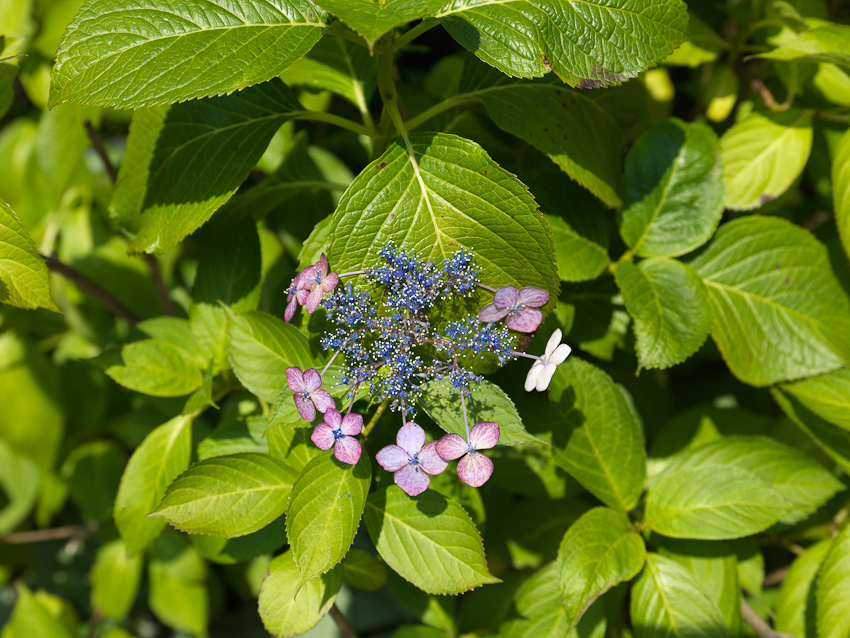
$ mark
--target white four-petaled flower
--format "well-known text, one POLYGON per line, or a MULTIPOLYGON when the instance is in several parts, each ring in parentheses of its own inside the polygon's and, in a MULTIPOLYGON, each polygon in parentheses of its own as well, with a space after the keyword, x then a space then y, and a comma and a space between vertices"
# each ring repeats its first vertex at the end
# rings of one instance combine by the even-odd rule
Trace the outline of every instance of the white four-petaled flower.
POLYGON ((524 386, 526 391, 530 392, 535 389, 542 392, 547 389, 558 365, 564 362, 571 352, 571 348, 566 344, 561 343, 562 333, 560 329, 556 329, 548 341, 543 357, 535 361, 528 373, 524 386))

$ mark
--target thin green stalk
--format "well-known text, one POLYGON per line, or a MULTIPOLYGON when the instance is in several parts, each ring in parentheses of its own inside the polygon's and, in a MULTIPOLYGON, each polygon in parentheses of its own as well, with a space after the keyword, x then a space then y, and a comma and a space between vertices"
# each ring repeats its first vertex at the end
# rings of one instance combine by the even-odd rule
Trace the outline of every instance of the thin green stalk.
POLYGON ((399 51, 419 36, 433 28, 439 25, 439 21, 432 18, 424 20, 401 36, 393 43, 391 50, 393 52, 399 51))
POLYGON ((386 410, 389 405, 389 399, 385 399, 378 407, 375 413, 370 420, 363 430, 362 435, 364 439, 367 438, 379 420, 382 415, 386 410))
POLYGON ((412 118, 405 124, 408 131, 414 130, 429 120, 446 111, 473 100, 475 94, 469 93, 452 96, 438 103, 412 118))
POLYGON ((302 111, 295 114, 292 119, 297 120, 305 120, 329 123, 340 127, 358 134, 373 138, 377 137, 377 133, 373 127, 368 127, 340 116, 330 113, 315 111, 302 111))

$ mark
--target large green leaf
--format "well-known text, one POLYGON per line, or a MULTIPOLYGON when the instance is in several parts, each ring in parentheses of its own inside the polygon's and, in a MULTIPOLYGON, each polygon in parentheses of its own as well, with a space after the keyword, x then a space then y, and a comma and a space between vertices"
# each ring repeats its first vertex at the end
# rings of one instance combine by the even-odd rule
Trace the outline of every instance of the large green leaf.
POLYGON ((134 114, 126 149, 111 204, 112 212, 119 222, 138 233, 129 248, 136 251, 163 252, 200 227, 239 187, 260 158, 280 125, 303 110, 291 90, 277 79, 230 95, 175 105, 141 110, 134 114))
POLYGON ((657 554, 648 554, 643 572, 632 589, 631 604, 631 616, 636 638, 692 638, 696 637, 727 638, 729 632, 718 607, 703 590, 691 572, 674 560, 657 554))
POLYGON ((823 562, 818 578, 816 595, 817 605, 817 635, 821 638, 845 638, 850 632, 850 616, 847 612, 847 602, 850 598, 850 528, 846 527, 835 538, 823 562))
POLYGON ((622 294, 627 309, 633 318, 638 358, 641 366, 647 368, 664 368, 680 363, 695 353, 708 337, 711 320, 711 310, 706 289, 699 275, 688 266, 676 260, 647 259, 636 265, 629 261, 618 262, 615 271, 615 277, 622 294))
POLYGON ((119 361, 107 367, 105 371, 112 379, 121 385, 134 391, 154 396, 173 397, 189 394, 201 386, 203 375, 198 363, 191 354, 169 342, 156 339, 148 339, 127 344, 122 347, 119 361))
POLYGON ((722 176, 719 143, 713 130, 703 123, 688 124, 676 118, 671 118, 654 126, 644 133, 632 147, 626 159, 624 207, 620 214, 620 233, 632 252, 642 256, 678 256, 691 251, 707 242, 715 231, 724 210, 725 187, 722 176))
POLYGON ((552 237, 527 188, 514 176, 498 166, 480 146, 467 139, 440 133, 410 134, 410 153, 402 140, 397 140, 380 158, 363 170, 346 191, 333 218, 327 255, 338 272, 357 270, 377 262, 376 249, 391 239, 399 247, 439 261, 464 247, 475 251, 475 262, 481 269, 483 281, 492 286, 511 285, 531 285, 547 289, 554 299, 559 291, 552 237))
POLYGON ((564 536, 559 549, 558 556, 560 590, 566 614, 568 626, 574 626, 593 602, 604 593, 619 583, 630 580, 642 569, 646 554, 644 541, 635 531, 627 516, 623 513, 604 508, 595 508, 585 514, 572 525, 564 536))
POLYGON ((186 538, 171 530, 167 531, 155 541, 149 550, 148 581, 149 590, 147 599, 148 607, 161 622, 179 632, 184 632, 197 636, 206 636, 210 612, 210 595, 206 581, 208 573, 207 564, 186 538))
POLYGON ((29 514, 35 505, 39 491, 39 471, 37 466, 10 446, 0 437, 0 534, 5 534, 15 529, 29 514))
POLYGON ((850 258, 850 130, 843 135, 834 151, 832 169, 832 188, 836 221, 838 229, 846 253, 850 258))
POLYGON ((179 529, 193 533, 201 533, 224 538, 232 538, 245 535, 263 528, 285 512, 290 493, 297 477, 287 465, 270 455, 258 453, 241 453, 207 459, 192 466, 170 484, 162 500, 152 514, 166 520, 179 529))
POLYGON ((75 620, 71 615, 71 621, 73 625, 69 627, 66 619, 62 617, 62 605, 51 604, 60 600, 42 591, 33 594, 21 580, 16 584, 17 600, 11 617, 4 627, 4 638, 21 638, 40 637, 49 638, 74 638, 76 631, 75 620))
POLYGON ((721 227, 707 249, 690 264, 703 277, 708 289, 712 313, 712 336, 734 375, 746 383, 761 386, 832 371, 850 363, 850 302, 833 275, 826 249, 807 231, 783 219, 751 216, 735 220, 721 227))
POLYGON ((579 359, 573 358, 559 366, 550 384, 551 418, 555 461, 595 496, 611 507, 625 511, 632 509, 637 503, 643 488, 645 474, 646 456, 640 425, 622 393, 607 374, 598 368, 579 359))
POLYGON ((501 582, 488 572, 480 536, 473 522, 459 504, 430 490, 414 498, 409 497, 399 487, 392 485, 388 489, 375 492, 368 497, 364 516, 368 532, 380 555, 393 570, 420 589, 431 594, 457 594, 484 584, 501 582))
POLYGON ((364 38, 371 48, 380 37, 394 28, 420 18, 440 8, 445 4, 445 0, 315 0, 318 5, 341 20, 364 38))
MULTIPOLYGON (((497 422, 500 427, 499 444, 511 446, 526 443, 541 443, 540 439, 527 432, 513 402, 501 388, 490 382, 485 380, 476 387, 474 392, 467 397, 466 402, 467 415, 470 423, 484 421, 497 422)), ((465 431, 460 394, 453 390, 450 382, 445 380, 441 382, 433 381, 423 385, 423 394, 417 401, 417 406, 422 408, 445 432, 465 435, 465 431)))
POLYGON ((583 281, 595 279, 603 273, 611 262, 606 248, 580 232, 563 217, 543 214, 553 234, 559 278, 563 281, 583 281))
POLYGON ((321 38, 327 17, 309 0, 189 0, 177 3, 160 0, 138 0, 117 5, 113 0, 89 0, 68 28, 59 50, 51 81, 50 107, 68 101, 121 108, 133 108, 174 103, 190 99, 224 94, 272 79, 305 54, 321 38))
POLYGON ((260 243, 256 225, 252 220, 248 219, 216 228, 216 234, 206 243, 204 252, 198 263, 198 269, 192 289, 193 302, 214 305, 225 303, 236 313, 255 309, 259 300, 261 272, 261 256, 260 243))
POLYGON ((730 127, 721 138, 721 152, 726 190, 725 207, 735 210, 747 210, 756 208, 784 193, 800 175, 807 162, 812 145, 812 125, 810 116, 805 111, 789 110, 783 112, 753 113, 730 127))
POLYGON ((850 431, 850 368, 843 368, 836 371, 783 385, 782 390, 791 394, 801 403, 814 413, 827 421, 844 429, 850 431))
POLYGON ((6 203, 0 200, 0 303, 28 309, 45 308, 59 312, 51 296, 48 270, 44 261, 38 253, 35 244, 14 212, 6 203))
POLYGON ((538 77, 552 71, 568 84, 582 88, 596 88, 624 82, 660 61, 687 38, 687 6, 678 0, 662 0, 652 3, 634 2, 630 0, 586 0, 579 2, 564 0, 454 0, 434 14, 455 39, 479 58, 510 76, 538 77))
POLYGON ((756 56, 764 58, 783 61, 820 62, 836 64, 850 69, 850 26, 834 24, 808 29, 787 40, 782 41, 776 48, 756 56))
POLYGON ((344 583, 350 586, 367 591, 376 591, 385 585, 387 581, 387 571, 382 561, 372 554, 358 549, 351 549, 342 560, 342 578, 344 583))
POLYGON ((147 516, 160 501, 168 485, 189 465, 191 454, 192 428, 192 417, 183 415, 175 418, 153 430, 138 447, 130 458, 121 480, 114 508, 114 520, 129 553, 135 554, 147 547, 159 534, 165 526, 165 521, 147 516))
POLYGON ((263 582, 258 601, 260 618, 266 628, 274 637, 283 638, 308 631, 329 611, 335 600, 341 584, 340 570, 335 570, 306 582, 299 589, 299 570, 293 559, 293 553, 288 551, 273 560, 269 566, 269 570, 263 582))
POLYGON ((353 466, 340 462, 331 453, 325 453, 310 462, 300 473, 291 494, 287 511, 286 527, 294 559, 299 568, 300 580, 302 584, 314 577, 325 573, 338 564, 349 550, 359 525, 366 499, 371 483, 371 462, 365 451, 357 464, 353 466))
POLYGON ((103 617, 120 621, 128 614, 136 598, 142 574, 143 560, 139 555, 129 556, 125 545, 119 538, 101 547, 98 551, 90 573, 92 606, 103 617))
POLYGON ((782 582, 775 605, 776 613, 775 627, 777 631, 787 633, 799 638, 815 638, 815 617, 816 597, 815 582, 819 571, 833 543, 833 539, 827 538, 813 545, 794 560, 782 582))

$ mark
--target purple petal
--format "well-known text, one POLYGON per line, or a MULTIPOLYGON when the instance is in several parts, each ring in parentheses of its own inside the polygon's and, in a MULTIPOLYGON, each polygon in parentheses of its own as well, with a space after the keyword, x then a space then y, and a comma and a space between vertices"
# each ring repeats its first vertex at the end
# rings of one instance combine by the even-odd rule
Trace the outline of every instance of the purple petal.
POLYGON ((329 264, 326 256, 323 252, 318 262, 314 266, 318 274, 323 278, 328 274, 329 264))
POLYGON ((296 293, 296 299, 298 304, 302 306, 306 304, 310 294, 309 290, 305 288, 299 288, 296 293))
POLYGON ((305 421, 312 422, 316 416, 316 411, 313 402, 308 399, 305 399, 301 393, 295 393, 294 398, 295 404, 300 415, 305 421))
POLYGON ((286 371, 287 383, 290 389, 294 392, 303 392, 306 388, 302 370, 297 367, 288 367, 286 371))
POLYGON ((468 452, 469 446, 463 438, 456 434, 452 433, 443 436, 440 440, 436 442, 436 450, 438 454, 444 461, 448 461, 456 459, 468 452))
POLYGON ((306 300, 305 307, 307 313, 312 313, 316 311, 323 297, 324 293, 321 285, 316 284, 314 288, 310 292, 306 300))
POLYGON ((424 430, 419 425, 414 422, 406 422, 398 431, 396 441, 399 446, 412 457, 419 453, 425 443, 426 437, 424 430))
POLYGON ((509 310, 507 309, 499 309, 493 302, 483 307, 479 312, 477 316, 480 321, 493 323, 500 320, 508 314, 509 310))
POLYGON ((296 283, 296 288, 300 290, 308 289, 311 282, 315 280, 316 272, 316 265, 310 265, 300 272, 293 281, 296 283))
POLYGON ((347 436, 354 436, 359 434, 363 428, 363 420, 362 415, 355 413, 349 413, 342 419, 342 423, 340 428, 343 434, 347 436))
POLYGON ((536 330, 542 321, 543 317, 542 312, 535 308, 525 308, 518 312, 509 314, 505 324, 508 328, 520 332, 530 333, 536 330))
POLYGON ((394 473, 394 480, 397 485, 410 496, 415 496, 427 490, 430 484, 430 478, 428 474, 420 468, 414 465, 407 465, 394 473))
POLYGON ((493 448, 498 442, 500 435, 500 428, 498 424, 494 422, 477 422, 470 431, 470 447, 477 450, 493 448))
POLYGON ((329 450, 334 444, 335 439, 331 427, 321 422, 320 424, 316 425, 312 432, 311 439, 317 447, 323 450, 329 450))
POLYGON ((471 452, 459 461, 457 468, 457 474, 461 481, 473 487, 480 487, 489 479, 493 472, 493 464, 492 460, 483 454, 478 452, 471 452))
POLYGON ((360 442, 356 439, 352 437, 344 437, 336 442, 334 449, 334 456, 340 461, 354 466, 360 458, 362 450, 360 442))
POLYGON ((418 459, 421 467, 424 471, 431 475, 435 475, 439 474, 447 468, 448 462, 443 460, 436 451, 436 441, 431 441, 425 445, 419 453, 418 459))
POLYGON ((493 302, 497 308, 512 308, 516 306, 519 293, 519 290, 513 286, 505 286, 498 289, 494 294, 494 300, 493 302))
POLYGON ((326 413, 328 410, 335 409, 335 403, 329 392, 325 390, 320 389, 311 392, 311 397, 315 405, 319 412, 326 413))
POLYGON ((540 307, 545 305, 549 299, 549 293, 545 290, 534 287, 525 287, 520 290, 518 298, 518 304, 528 307, 540 307))
POLYGON ((332 272, 323 278, 321 286, 325 293, 329 293, 334 290, 337 285, 339 281, 339 277, 337 273, 332 272))
POLYGON ((294 315, 295 311, 297 307, 297 300, 293 295, 291 299, 287 304, 284 316, 285 322, 290 322, 294 315))
POLYGON ((334 408, 329 408, 324 413, 324 422, 333 429, 340 429, 340 427, 342 420, 341 414, 334 408))
POLYGON ((303 376, 305 389, 311 392, 321 387, 322 382, 321 377, 315 369, 311 368, 304 371, 303 376))
POLYGON ((409 456, 403 449, 396 445, 388 445, 383 448, 376 454, 375 459, 384 470, 394 472, 409 464, 410 459, 409 456))

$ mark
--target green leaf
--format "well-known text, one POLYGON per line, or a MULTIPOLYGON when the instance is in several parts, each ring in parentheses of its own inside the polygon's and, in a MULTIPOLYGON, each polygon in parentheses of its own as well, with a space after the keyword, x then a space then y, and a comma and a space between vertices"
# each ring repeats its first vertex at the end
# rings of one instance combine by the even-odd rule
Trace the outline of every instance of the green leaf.
POLYGON ((323 454, 309 463, 298 476, 289 501, 286 524, 294 561, 299 568, 300 586, 314 577, 325 573, 338 564, 349 550, 360 522, 371 482, 371 462, 365 450, 357 464, 353 466, 340 462, 330 453, 323 454))
MULTIPOLYGON (((219 423, 211 434, 198 443, 197 448, 198 460, 244 452, 253 452, 268 453, 268 442, 263 436, 267 421, 263 415, 257 415, 246 417, 237 414, 227 406, 219 423)), ((235 408, 239 407, 231 404, 235 408)))
POLYGON ((291 90, 277 79, 231 95, 201 100, 178 105, 141 110, 134 114, 126 149, 111 203, 111 211, 120 223, 137 234, 130 246, 133 251, 164 252, 205 223, 217 209, 232 196, 258 161, 281 124, 303 110, 291 90))
MULTIPOLYGON (((519 570, 527 568, 537 568, 549 562, 557 556, 558 548, 568 528, 590 508, 584 500, 573 499, 554 508, 548 499, 526 498, 506 511, 504 520, 508 522, 498 533, 499 540, 503 536, 514 568, 519 570)), ((500 474, 503 467, 499 464, 500 474)))
POLYGON ((755 57, 784 61, 815 62, 832 63, 850 69, 850 26, 835 24, 831 24, 806 30, 792 38, 783 41, 773 50, 759 54, 755 57))
POLYGON ((208 360, 203 357, 198 351, 199 346, 192 332, 189 321, 181 317, 161 316, 139 322, 135 327, 149 337, 166 342, 184 351, 187 357, 192 359, 200 366, 205 366, 208 360))
POLYGON ((306 582, 299 588, 299 571, 290 550, 272 560, 259 595, 259 613, 264 626, 274 637, 283 638, 308 631, 329 611, 335 600, 341 584, 340 570, 335 570, 306 582))
POLYGON ((710 127, 702 123, 689 124, 672 117, 650 128, 633 145, 626 159, 624 207, 620 214, 620 232, 631 252, 643 256, 668 257, 685 254, 706 243, 712 236, 723 213, 725 192, 717 137, 710 127))
POLYGON ((258 453, 243 453, 207 459, 192 466, 170 484, 162 500, 152 514, 166 520, 179 529, 193 533, 202 533, 223 538, 232 538, 249 534, 266 526, 284 513, 296 476, 288 466, 270 455, 258 453))
POLYGON ((4 637, 15 638, 46 637, 53 638, 72 638, 76 637, 76 631, 66 625, 63 621, 54 611, 48 603, 52 600, 43 598, 44 592, 39 591, 35 595, 20 581, 16 584, 17 598, 11 618, 3 631, 4 637))
POLYGON ((642 491, 645 474, 646 455, 640 425, 622 393, 607 374, 595 366, 573 357, 559 367, 550 384, 551 417, 553 433, 554 460, 595 496, 612 508, 628 511, 636 505, 642 491))
POLYGON ((819 571, 833 543, 830 537, 811 546, 802 554, 795 558, 782 582, 775 604, 776 613, 775 626, 777 631, 791 634, 798 638, 815 638, 816 634, 814 630, 816 599, 815 581, 819 571))
MULTIPOLYGON (((474 392, 467 397, 466 402, 467 415, 470 423, 485 421, 496 422, 500 427, 499 445, 511 446, 527 443, 541 443, 541 440, 527 432, 513 402, 501 388, 490 382, 485 380, 476 387, 474 392)), ((423 386, 423 394, 417 401, 417 406, 422 408, 435 423, 448 433, 465 435, 465 431, 460 394, 454 391, 449 380, 429 382, 423 386)))
POLYGON ((730 46, 727 42, 701 19, 698 14, 688 11, 689 39, 663 60, 665 65, 679 65, 694 68, 717 59, 720 53, 730 46))
POLYGON ((191 534, 189 539, 202 556, 208 560, 224 565, 231 565, 248 561, 264 555, 269 556, 287 543, 285 524, 285 517, 282 515, 273 522, 259 530, 250 534, 231 539, 224 539, 203 534, 191 534))
POLYGON ((637 353, 641 367, 663 369, 682 362, 695 353, 708 337, 711 320, 711 310, 706 289, 699 275, 687 265, 675 260, 647 259, 636 265, 629 261, 621 261, 616 265, 615 276, 627 309, 633 318, 637 353))
POLYGON ((375 556, 359 549, 351 549, 342 560, 342 581, 349 586, 368 591, 376 591, 385 585, 387 581, 387 573, 384 564, 375 556))
POLYGON ((694 576, 684 567, 672 559, 656 554, 648 554, 643 572, 632 589, 631 604, 631 616, 636 638, 688 638, 696 636, 727 637, 729 633, 719 609, 703 590, 694 576))
POLYGON ((0 119, 6 114, 11 106, 15 95, 13 85, 15 79, 18 73, 19 65, 19 59, 16 54, 22 40, 15 38, 7 38, 0 34, 0 119))
POLYGON ((623 513, 600 507, 586 513, 572 525, 563 537, 558 554, 560 590, 569 627, 573 627, 597 598, 617 584, 630 580, 642 569, 646 555, 644 541, 634 530, 627 516, 623 513))
POLYGON ((0 201, 0 303, 27 309, 44 308, 59 312, 51 296, 48 270, 33 241, 15 213, 5 202, 0 201))
POLYGON ((551 234, 526 187, 514 176, 501 168, 474 142, 456 136, 439 133, 410 134, 411 153, 399 139, 380 158, 363 170, 346 191, 333 218, 328 257, 338 272, 357 270, 376 263, 375 247, 392 239, 400 249, 413 250, 438 262, 463 248, 473 249, 483 282, 495 287, 509 284, 517 286, 533 285, 548 290, 554 299, 557 295, 558 285, 551 234))
POLYGON ((832 167, 832 185, 836 223, 846 253, 850 258, 850 130, 843 135, 834 151, 832 167))
POLYGON ((265 401, 275 402, 282 389, 286 387, 286 369, 291 366, 307 369, 315 366, 307 338, 294 327, 275 317, 258 312, 249 312, 241 315, 229 314, 227 337, 227 353, 234 372, 241 383, 250 391, 265 401))
POLYGON ((36 503, 39 491, 39 480, 40 476, 38 467, 25 457, 19 454, 0 437, 0 534, 5 534, 13 530, 29 515, 36 503))
POLYGON ((845 527, 835 538, 821 568, 818 578, 816 595, 817 605, 817 635, 821 638, 842 638, 850 634, 850 617, 847 613, 847 602, 850 597, 850 528, 845 527))
POLYGON ((728 129, 721 138, 721 152, 726 190, 725 207, 734 210, 748 210, 756 208, 784 193, 800 175, 807 162, 812 145, 812 129, 811 118, 805 112, 792 109, 784 112, 752 113, 728 129))
POLYGON ((368 497, 365 513, 365 522, 369 535, 380 555, 389 566, 406 580, 425 592, 433 594, 457 594, 485 584, 501 582, 488 572, 480 536, 473 522, 459 504, 430 490, 416 497, 408 497, 397 485, 373 493, 368 497))
POLYGON ((224 94, 272 79, 309 51, 322 35, 327 16, 308 0, 256 0, 171 3, 163 0, 153 0, 131 7, 117 5, 111 0, 89 0, 68 28, 60 46, 51 80, 50 107, 68 101, 121 108, 138 108, 153 105, 163 105, 195 98, 224 94), (116 39, 116 31, 120 26, 121 37, 116 39))
POLYGON ((129 553, 133 555, 147 547, 160 533, 165 526, 165 521, 147 516, 160 501, 168 486, 189 464, 191 455, 192 417, 184 415, 175 418, 153 430, 138 447, 130 458, 121 480, 114 508, 114 520, 129 553))
POLYGON ((843 368, 838 370, 781 386, 782 390, 791 394, 807 408, 825 420, 846 430, 850 431, 850 368, 843 368))
POLYGON ((119 621, 127 616, 136 598, 142 573, 143 561, 141 555, 129 556, 125 545, 119 538, 99 548, 89 577, 91 582, 91 605, 103 617, 119 621))
POLYGON ((154 396, 171 397, 188 395, 199 387, 203 379, 202 372, 195 358, 183 349, 168 342, 155 339, 148 339, 127 344, 121 348, 120 362, 106 368, 106 374, 121 385, 135 391, 154 396))
POLYGON ((317 4, 358 33, 365 39, 371 49, 379 38, 396 27, 404 25, 440 8, 445 4, 445 0, 315 0, 317 4))
POLYGON ((608 253, 606 248, 580 232, 562 217, 544 214, 546 220, 553 235, 554 240, 558 273, 561 280, 573 282, 593 280, 603 273, 610 263, 608 253))
POLYGON ((261 262, 260 242, 255 221, 246 219, 217 227, 211 240, 205 243, 205 249, 201 258, 198 262, 198 268, 192 291, 192 298, 195 303, 204 303, 212 305, 225 304, 237 313, 256 309, 260 294, 261 262))
POLYGON ((499 128, 527 142, 548 156, 562 170, 610 207, 615 208, 621 205, 621 158, 624 141, 620 128, 612 117, 592 99, 577 90, 566 88, 559 84, 511 80, 498 72, 470 59, 465 65, 461 82, 460 94, 451 99, 458 100, 473 99, 483 104, 489 115, 499 128))
POLYGON ((177 631, 202 636, 206 636, 210 610, 210 598, 206 583, 207 575, 207 566, 203 559, 185 538, 170 530, 155 541, 150 551, 150 560, 148 568, 148 604, 155 617, 169 627, 177 631))
POLYGON ((101 440, 83 444, 72 450, 62 467, 62 477, 68 480, 71 497, 85 521, 103 521, 111 516, 115 499, 125 462, 123 456, 111 441, 101 440))
POLYGON ((685 3, 674 0, 662 0, 656 3, 635 5, 623 0, 591 0, 579 3, 562 0, 454 0, 434 15, 458 42, 482 60, 511 76, 538 77, 552 71, 568 84, 582 88, 598 88, 624 82, 656 64, 687 38, 687 15, 685 3))
POLYGON ((706 249, 690 265, 703 277, 708 289, 712 313, 712 336, 734 375, 747 384, 762 386, 828 372, 850 363, 850 302, 833 275, 826 249, 806 230, 779 218, 749 216, 724 224, 706 249))

